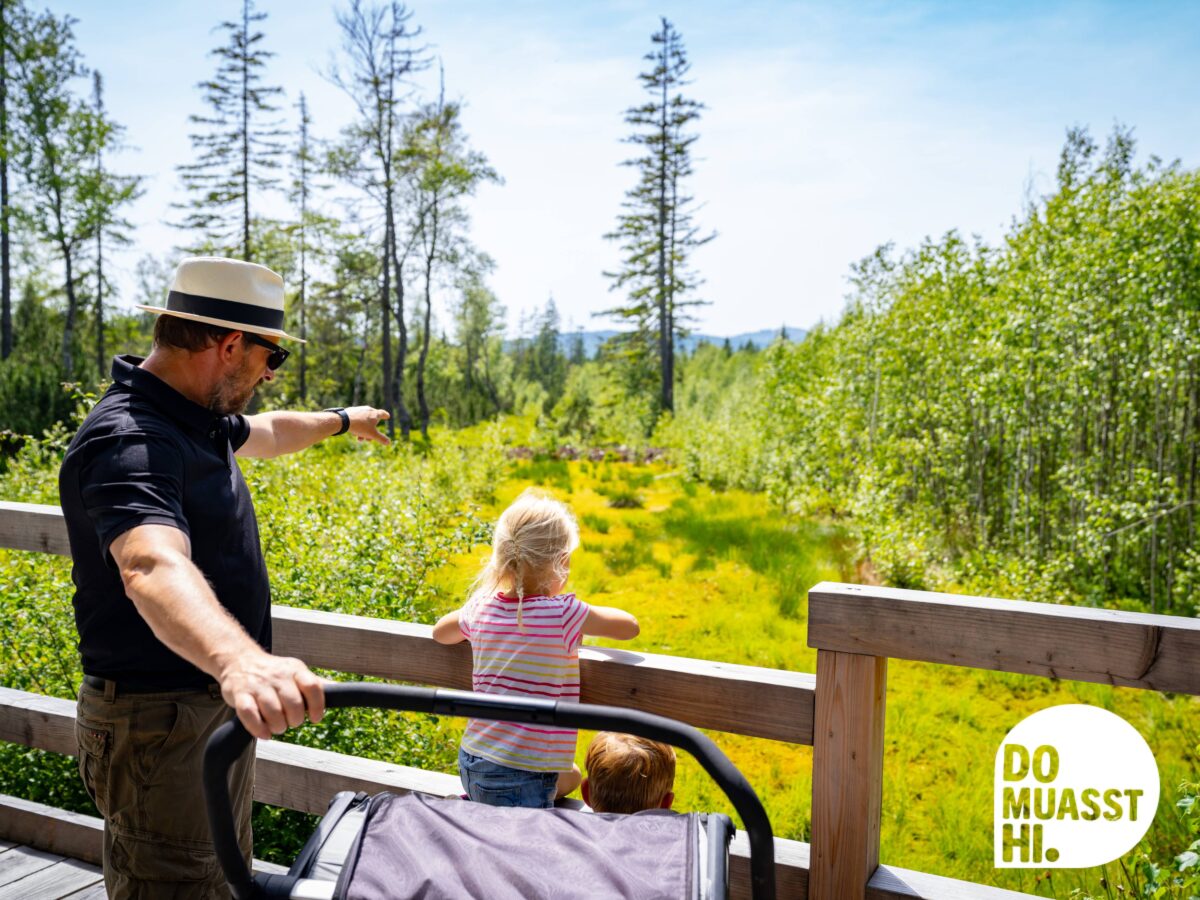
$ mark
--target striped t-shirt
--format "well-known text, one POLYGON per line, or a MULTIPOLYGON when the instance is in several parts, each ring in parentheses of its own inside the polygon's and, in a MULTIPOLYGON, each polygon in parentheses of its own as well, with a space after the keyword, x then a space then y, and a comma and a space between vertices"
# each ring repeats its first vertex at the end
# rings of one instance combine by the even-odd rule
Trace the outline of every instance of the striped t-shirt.
MULTIPOLYGON (((473 658, 472 686, 476 692, 526 695, 530 697, 579 701, 579 671, 578 650, 588 606, 571 594, 555 596, 526 596, 521 603, 522 626, 518 627, 518 601, 498 594, 469 601, 460 613, 460 630, 471 643, 473 658)), ((466 752, 505 766, 527 771, 557 772, 569 770, 573 764, 577 730, 507 722, 471 719, 464 734, 461 746, 466 752)))

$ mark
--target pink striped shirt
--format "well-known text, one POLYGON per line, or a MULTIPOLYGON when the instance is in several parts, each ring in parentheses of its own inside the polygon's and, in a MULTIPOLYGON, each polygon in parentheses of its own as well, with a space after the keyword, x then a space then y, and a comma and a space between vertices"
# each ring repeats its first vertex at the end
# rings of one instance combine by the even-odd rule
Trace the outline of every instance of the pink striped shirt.
MULTIPOLYGON (((571 594, 553 596, 526 596, 521 603, 521 627, 517 621, 518 601, 498 595, 470 600, 460 612, 460 629, 472 645, 473 663, 472 687, 475 691, 574 701, 579 700, 579 673, 578 650, 588 606, 571 594)), ((498 764, 526 771, 567 771, 573 765, 576 740, 576 730, 471 719, 461 742, 465 751, 498 764)))

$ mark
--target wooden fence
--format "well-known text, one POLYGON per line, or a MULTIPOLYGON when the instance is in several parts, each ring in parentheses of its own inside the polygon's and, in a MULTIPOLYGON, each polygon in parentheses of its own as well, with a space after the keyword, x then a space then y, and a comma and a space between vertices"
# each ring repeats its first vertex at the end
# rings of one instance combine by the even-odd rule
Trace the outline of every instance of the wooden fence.
MULTIPOLYGON (((1027 895, 878 864, 887 662, 888 657, 1112 684, 1200 694, 1200 621, 1167 617, 822 582, 809 592, 809 644, 818 650, 817 675, 604 648, 581 650, 582 699, 669 715, 706 729, 813 746, 812 845, 776 838, 776 872, 780 898, 843 900, 862 897, 997 900, 1027 895)), ((436 644, 429 626, 276 606, 272 611, 276 651, 340 672, 446 687, 470 687, 470 648, 436 644)), ((335 792, 346 789, 416 791, 442 795, 459 790, 458 777, 273 741, 258 743, 255 800, 319 815, 335 792)), ((99 821, 12 798, 0 798, 0 837, 93 862, 99 859, 99 821)), ((75 754, 74 701, 0 688, 0 739, 65 754, 75 754)), ((58 507, 0 502, 0 548, 68 554, 65 528, 58 507)), ((731 879, 734 897, 748 897, 748 846, 740 831, 731 850, 731 879)))

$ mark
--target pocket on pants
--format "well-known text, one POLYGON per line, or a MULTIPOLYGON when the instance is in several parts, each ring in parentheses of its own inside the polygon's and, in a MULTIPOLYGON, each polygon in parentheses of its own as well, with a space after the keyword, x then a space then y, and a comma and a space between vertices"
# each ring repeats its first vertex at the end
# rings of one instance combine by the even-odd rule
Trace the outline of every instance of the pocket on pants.
POLYGON ((111 855, 111 868, 119 877, 134 882, 149 882, 162 884, 164 895, 166 883, 197 883, 211 881, 225 883, 210 842, 165 840, 159 836, 141 835, 114 828, 111 855))
POLYGON ((113 724, 77 717, 75 724, 77 744, 79 750, 78 761, 79 770, 85 789, 101 814, 107 816, 108 798, 108 776, 113 740, 113 724))

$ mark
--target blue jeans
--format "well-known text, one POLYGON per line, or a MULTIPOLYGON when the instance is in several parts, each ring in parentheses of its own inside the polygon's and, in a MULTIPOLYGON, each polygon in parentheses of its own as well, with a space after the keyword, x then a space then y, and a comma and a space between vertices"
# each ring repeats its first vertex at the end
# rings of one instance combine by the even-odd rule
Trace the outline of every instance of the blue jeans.
POLYGON ((499 807, 553 808, 558 776, 556 772, 536 772, 511 768, 471 754, 460 748, 459 755, 459 771, 462 782, 471 800, 499 807))

